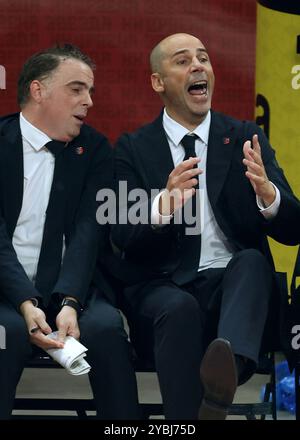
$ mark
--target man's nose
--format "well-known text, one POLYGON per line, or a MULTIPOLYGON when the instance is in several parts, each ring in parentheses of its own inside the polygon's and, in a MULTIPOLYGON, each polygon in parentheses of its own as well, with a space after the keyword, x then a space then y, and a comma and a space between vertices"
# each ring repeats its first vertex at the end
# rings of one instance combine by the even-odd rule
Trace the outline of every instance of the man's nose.
POLYGON ((93 101, 91 96, 90 93, 87 93, 85 100, 85 105, 89 108, 93 106, 93 101))
POLYGON ((203 62, 202 64, 200 60, 199 60, 197 56, 195 56, 194 58, 193 56, 192 63, 192 69, 195 70, 202 70, 204 69, 203 62))

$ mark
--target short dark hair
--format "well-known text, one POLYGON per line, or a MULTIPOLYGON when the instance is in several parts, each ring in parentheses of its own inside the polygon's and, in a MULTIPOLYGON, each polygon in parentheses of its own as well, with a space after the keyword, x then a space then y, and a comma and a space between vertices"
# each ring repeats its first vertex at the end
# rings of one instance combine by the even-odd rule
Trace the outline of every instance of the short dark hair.
POLYGON ((70 59, 78 60, 88 65, 93 70, 95 69, 95 65, 91 58, 85 54, 77 47, 71 44, 67 43, 65 44, 58 44, 55 46, 39 52, 31 56, 25 63, 19 76, 18 82, 17 95, 18 104, 22 108, 28 101, 30 94, 30 85, 33 80, 41 80, 49 78, 63 60, 70 59))

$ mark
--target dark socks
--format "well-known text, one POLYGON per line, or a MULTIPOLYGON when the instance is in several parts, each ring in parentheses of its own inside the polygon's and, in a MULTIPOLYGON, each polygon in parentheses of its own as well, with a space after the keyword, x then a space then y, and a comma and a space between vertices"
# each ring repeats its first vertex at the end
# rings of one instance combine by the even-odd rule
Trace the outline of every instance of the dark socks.
POLYGON ((235 355, 235 359, 237 371, 238 379, 238 384, 240 385, 244 383, 254 374, 256 367, 256 365, 254 361, 243 356, 237 355, 235 355))
POLYGON ((243 374, 245 370, 247 364, 247 360, 243 356, 237 355, 235 355, 235 358, 237 373, 239 379, 243 374))

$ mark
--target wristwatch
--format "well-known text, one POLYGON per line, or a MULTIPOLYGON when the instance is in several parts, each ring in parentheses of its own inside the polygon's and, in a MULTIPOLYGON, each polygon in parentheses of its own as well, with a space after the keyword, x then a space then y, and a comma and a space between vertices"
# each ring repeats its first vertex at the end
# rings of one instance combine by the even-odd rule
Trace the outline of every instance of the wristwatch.
POLYGON ((79 303, 74 300, 66 298, 64 298, 61 303, 61 307, 65 306, 69 306, 76 310, 77 314, 79 315, 83 310, 80 305, 79 303))

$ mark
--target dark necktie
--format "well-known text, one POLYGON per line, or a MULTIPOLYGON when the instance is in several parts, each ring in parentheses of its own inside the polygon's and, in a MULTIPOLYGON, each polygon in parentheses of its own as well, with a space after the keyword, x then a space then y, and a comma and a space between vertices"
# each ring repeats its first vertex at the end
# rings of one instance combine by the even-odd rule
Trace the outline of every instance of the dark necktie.
POLYGON ((46 212, 46 217, 44 226, 43 237, 39 259, 35 284, 36 288, 43 296, 43 304, 47 306, 52 291, 58 278, 61 266, 64 226, 64 215, 66 202, 65 197, 65 186, 63 178, 65 174, 64 167, 64 155, 62 153, 67 143, 56 141, 50 141, 44 146, 55 156, 55 167, 49 200, 46 212))
POLYGON ((183 146, 185 150, 185 155, 184 160, 186 160, 190 158, 191 157, 196 157, 195 146, 195 142, 198 137, 197 135, 193 134, 189 135, 185 135, 181 141, 181 143, 183 146))
MULTIPOLYGON (((183 222, 180 226, 180 242, 181 261, 178 267, 175 271, 172 277, 173 281, 180 285, 186 284, 196 278, 199 265, 200 252, 201 246, 201 237, 200 233, 196 235, 186 235, 186 228, 191 228, 196 225, 187 225, 184 221, 184 215, 183 217, 183 222)), ((185 150, 185 154, 184 161, 192 157, 196 157, 195 146, 195 142, 198 137, 197 135, 185 135, 181 142, 185 150)), ((187 201, 183 209, 188 209, 195 218, 197 210, 197 199, 200 196, 196 193, 192 198, 187 201)), ((195 189, 199 189, 199 181, 195 188, 195 189)))
MULTIPOLYGON (((193 134, 189 135, 185 135, 181 141, 181 143, 183 146, 185 150, 185 153, 184 160, 187 160, 192 157, 196 157, 195 144, 196 139, 200 139, 199 138, 197 135, 193 134)), ((199 188, 199 181, 198 181, 198 185, 194 187, 197 188, 195 189, 199 188)), ((197 165, 194 165, 194 168, 197 168, 197 165)), ((198 180, 198 177, 199 176, 194 177, 198 180)), ((195 198, 192 199, 195 201, 195 198)))
POLYGON ((66 145, 66 143, 64 142, 53 140, 51 141, 49 141, 45 146, 55 157, 59 155, 62 152, 66 145))

